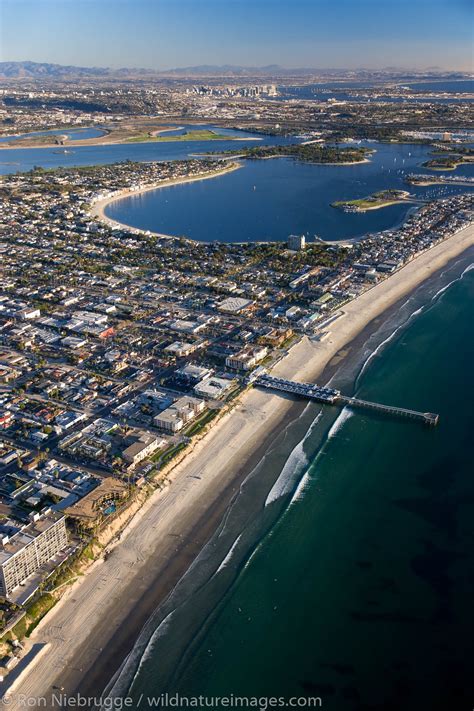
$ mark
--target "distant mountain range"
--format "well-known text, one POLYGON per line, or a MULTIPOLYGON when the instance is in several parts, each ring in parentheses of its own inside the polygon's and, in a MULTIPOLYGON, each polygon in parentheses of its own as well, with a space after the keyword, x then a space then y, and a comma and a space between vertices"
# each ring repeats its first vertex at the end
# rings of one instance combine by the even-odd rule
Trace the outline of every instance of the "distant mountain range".
POLYGON ((271 77, 295 77, 316 76, 321 77, 365 79, 369 77, 374 78, 437 76, 461 78, 467 75, 459 72, 449 72, 433 67, 423 71, 402 69, 392 67, 379 70, 364 69, 352 70, 303 68, 289 69, 274 64, 260 67, 247 67, 236 65, 202 65, 171 69, 163 71, 141 68, 122 68, 84 67, 24 61, 22 62, 0 62, 0 80, 11 81, 41 81, 114 80, 166 78, 211 78, 226 77, 230 78, 271 77))
POLYGON ((138 69, 116 69, 96 67, 83 67, 25 61, 23 62, 0 62, 0 78, 9 79, 40 79, 65 80, 87 78, 109 78, 138 75, 139 76, 153 76, 157 74, 154 70, 138 69))

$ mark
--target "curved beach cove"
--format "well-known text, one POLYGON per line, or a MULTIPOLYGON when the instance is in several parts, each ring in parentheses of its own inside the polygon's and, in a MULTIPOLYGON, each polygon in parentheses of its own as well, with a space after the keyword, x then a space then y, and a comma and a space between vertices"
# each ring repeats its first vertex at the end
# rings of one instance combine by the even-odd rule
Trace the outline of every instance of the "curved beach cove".
MULTIPOLYGON (((426 146, 370 143, 370 147, 375 149, 368 162, 352 165, 316 165, 283 158, 271 160, 246 160, 243 169, 211 181, 175 186, 165 190, 151 190, 109 202, 104 211, 107 218, 119 224, 163 234, 187 237, 199 241, 243 242, 248 241, 282 241, 292 233, 318 236, 328 241, 357 238, 367 233, 391 228, 399 224, 417 203, 406 202, 363 213, 346 213, 330 206, 333 202, 362 198, 376 191, 387 189, 409 190, 417 201, 467 191, 465 186, 437 186, 429 188, 407 186, 403 179, 410 172, 430 172, 420 167, 430 153, 426 146)), ((460 166, 455 174, 474 175, 474 166, 460 166)))

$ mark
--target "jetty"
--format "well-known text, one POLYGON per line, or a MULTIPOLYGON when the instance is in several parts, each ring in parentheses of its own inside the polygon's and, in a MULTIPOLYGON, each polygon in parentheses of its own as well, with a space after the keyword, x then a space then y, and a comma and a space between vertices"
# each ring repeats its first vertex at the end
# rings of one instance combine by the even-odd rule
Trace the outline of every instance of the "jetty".
POLYGON ((415 410, 373 402, 343 395, 339 390, 320 386, 316 384, 304 383, 282 379, 265 374, 257 376, 252 382, 256 386, 271 390, 283 392, 325 404, 346 406, 352 409, 361 409, 370 410, 397 417, 412 419, 430 426, 437 426, 439 419, 439 414, 427 412, 420 412, 415 410))

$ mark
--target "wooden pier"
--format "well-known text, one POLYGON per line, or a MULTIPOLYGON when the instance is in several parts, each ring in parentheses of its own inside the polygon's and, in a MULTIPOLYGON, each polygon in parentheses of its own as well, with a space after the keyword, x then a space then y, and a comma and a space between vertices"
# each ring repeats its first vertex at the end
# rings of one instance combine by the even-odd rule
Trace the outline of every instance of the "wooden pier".
POLYGON ((358 398, 345 396, 336 389, 318 386, 317 384, 303 383, 282 379, 265 374, 259 376, 253 381, 253 385, 268 389, 283 392, 327 404, 347 406, 353 409, 365 409, 379 412, 383 414, 415 420, 430 426, 437 426, 439 419, 439 414, 424 412, 363 400, 358 398))
POLYGON ((372 410, 391 415, 416 420, 431 426, 435 426, 438 424, 439 414, 425 412, 425 413, 420 412, 409 409, 386 405, 382 404, 363 400, 356 398, 340 395, 338 401, 352 409, 365 409, 372 410))

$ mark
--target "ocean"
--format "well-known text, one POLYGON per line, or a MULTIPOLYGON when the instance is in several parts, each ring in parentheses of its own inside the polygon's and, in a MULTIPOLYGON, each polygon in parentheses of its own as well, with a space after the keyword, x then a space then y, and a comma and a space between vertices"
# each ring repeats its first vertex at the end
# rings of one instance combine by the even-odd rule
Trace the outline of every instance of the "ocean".
POLYGON ((368 399, 440 414, 440 426, 432 429, 415 422, 307 404, 248 477, 220 527, 187 574, 149 622, 111 692, 130 695, 138 702, 140 695, 222 696, 319 698, 328 711, 470 709, 474 699, 473 659, 474 525, 474 483, 472 463, 474 360, 473 306, 474 302, 474 252, 473 248, 422 285, 398 307, 382 317, 329 381, 335 386, 368 399))

